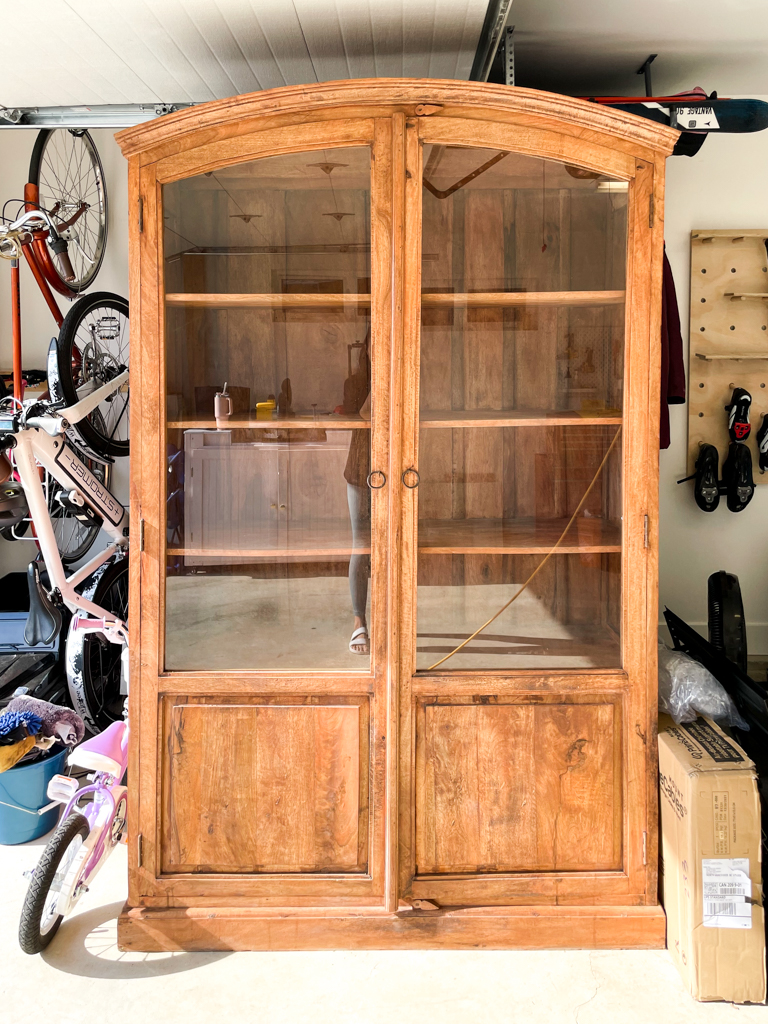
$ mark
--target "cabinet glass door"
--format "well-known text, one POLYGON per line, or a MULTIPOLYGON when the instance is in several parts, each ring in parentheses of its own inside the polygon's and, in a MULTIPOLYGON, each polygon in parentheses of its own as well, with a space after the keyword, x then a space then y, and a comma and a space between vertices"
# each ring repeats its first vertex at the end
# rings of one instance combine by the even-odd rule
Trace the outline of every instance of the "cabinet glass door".
POLYGON ((616 667, 621 666, 622 447, 628 183, 561 163, 492 149, 427 144, 423 156, 418 491, 417 669, 442 671, 616 667))
POLYGON ((165 619, 165 668, 171 670, 369 670, 368 636, 360 634, 353 652, 349 645, 353 630, 370 624, 371 491, 368 486, 371 443, 371 152, 367 145, 267 157, 174 182, 163 187, 166 368, 167 465, 165 619))

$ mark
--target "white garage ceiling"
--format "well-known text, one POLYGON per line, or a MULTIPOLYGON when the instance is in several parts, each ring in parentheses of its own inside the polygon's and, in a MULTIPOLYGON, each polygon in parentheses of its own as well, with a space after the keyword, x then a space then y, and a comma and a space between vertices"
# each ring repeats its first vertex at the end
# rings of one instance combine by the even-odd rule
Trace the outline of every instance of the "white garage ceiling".
MULTIPOLYGON (((489 0, 34 0, 34 46, 5 46, 0 69, 0 106, 13 107, 203 101, 275 86, 360 77, 408 76, 463 79, 469 76, 489 0)), ((513 0, 510 23, 515 25, 517 84, 574 94, 642 94, 643 82, 633 73, 649 53, 660 54, 652 70, 657 95, 699 85, 722 94, 768 94, 768 0, 554 0, 513 0)))
POLYGON ((284 85, 360 77, 407 76, 464 79, 469 75, 488 4, 486 0, 34 0, 35 34, 29 45, 5 46, 0 69, 0 104, 11 107, 88 104, 202 101, 284 85))
POLYGON ((653 87, 657 96, 699 85, 710 91, 717 90, 721 95, 768 94, 768 0, 571 0, 514 0, 509 22, 515 26, 517 84, 578 95, 643 95, 643 80, 633 74, 651 52, 659 55, 653 66, 653 87))

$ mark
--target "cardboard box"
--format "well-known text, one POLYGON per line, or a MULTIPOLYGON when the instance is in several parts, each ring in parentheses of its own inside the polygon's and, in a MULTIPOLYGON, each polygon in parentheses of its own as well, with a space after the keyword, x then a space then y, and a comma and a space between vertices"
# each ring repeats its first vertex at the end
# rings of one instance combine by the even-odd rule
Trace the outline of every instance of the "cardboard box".
POLYGON ((667 918, 667 945, 690 992, 696 999, 762 1003, 766 998, 765 933, 761 873, 761 840, 760 807, 754 764, 742 749, 713 723, 705 718, 678 726, 667 715, 659 716, 659 748, 661 811, 662 900, 667 918))

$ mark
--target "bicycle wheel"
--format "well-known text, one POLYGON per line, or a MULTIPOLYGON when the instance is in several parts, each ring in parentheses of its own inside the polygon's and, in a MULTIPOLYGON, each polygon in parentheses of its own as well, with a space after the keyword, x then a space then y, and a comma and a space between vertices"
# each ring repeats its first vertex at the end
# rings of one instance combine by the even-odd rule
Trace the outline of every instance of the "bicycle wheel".
POLYGON ((107 238, 107 196, 103 168, 95 145, 89 133, 64 129, 44 129, 38 133, 30 164, 29 181, 38 187, 38 203, 52 216, 55 225, 61 225, 77 214, 84 202, 88 207, 71 226, 61 229, 61 235, 68 243, 68 253, 75 275, 74 281, 67 281, 57 257, 53 255, 53 262, 61 281, 74 291, 83 291, 94 281, 103 260, 107 238))
MULTIPOLYGON (((64 490, 58 482, 48 475, 48 485, 47 489, 49 513, 62 563, 66 566, 72 565, 82 559, 92 546, 101 530, 101 525, 83 522, 77 518, 58 501, 58 495, 64 490)), ((81 451, 73 449, 80 459, 103 486, 109 489, 111 480, 111 465, 89 457, 81 451)))
MULTIPOLYGON (((109 642, 101 633, 82 633, 70 626, 66 648, 66 666, 69 691, 74 707, 92 733, 97 733, 123 717, 124 696, 121 692, 121 646, 109 642)), ((126 622, 128 617, 128 559, 124 557, 106 563, 96 571, 82 591, 84 597, 92 601, 126 622)))
POLYGON ((19 929, 19 943, 24 953, 35 954, 46 948, 57 932, 63 918, 56 910, 62 882, 91 830, 87 820, 81 813, 73 812, 59 825, 49 841, 34 871, 22 908, 19 929))
MULTIPOLYGON (((64 399, 70 406, 112 380, 129 367, 129 303, 119 296, 104 292, 81 297, 71 308, 62 325, 57 341, 57 361, 60 387, 64 399)), ((129 451, 130 422, 129 417, 129 387, 126 382, 119 391, 101 402, 95 411, 75 426, 86 444, 97 454, 105 457, 126 456, 129 451)))

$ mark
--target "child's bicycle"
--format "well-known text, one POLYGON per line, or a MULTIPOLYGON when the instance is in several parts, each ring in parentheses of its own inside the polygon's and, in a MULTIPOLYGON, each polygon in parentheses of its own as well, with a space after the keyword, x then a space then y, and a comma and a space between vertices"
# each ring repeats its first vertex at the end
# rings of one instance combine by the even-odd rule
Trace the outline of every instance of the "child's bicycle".
POLYGON ((76 747, 69 755, 69 764, 94 772, 92 784, 78 790, 77 779, 60 775, 54 776, 47 789, 51 801, 66 804, 61 822, 52 835, 35 869, 29 873, 30 882, 21 913, 19 939, 22 950, 30 955, 40 952, 51 942, 63 919, 74 907, 116 845, 120 842, 126 830, 127 788, 120 784, 127 766, 128 726, 123 722, 115 722, 107 730, 76 747), (80 800, 90 794, 93 799, 80 807, 80 800))

